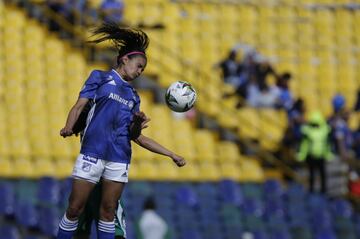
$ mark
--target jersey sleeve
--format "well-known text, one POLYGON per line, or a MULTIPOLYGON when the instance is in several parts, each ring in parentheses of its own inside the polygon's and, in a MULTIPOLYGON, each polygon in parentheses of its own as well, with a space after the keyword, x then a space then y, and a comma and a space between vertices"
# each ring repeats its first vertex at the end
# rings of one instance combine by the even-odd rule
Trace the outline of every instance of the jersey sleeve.
POLYGON ((136 92, 136 98, 134 106, 132 112, 133 110, 133 113, 139 112, 140 110, 140 98, 138 94, 136 92))
POLYGON ((79 94, 79 98, 81 98, 94 99, 95 97, 96 92, 98 88, 101 84, 101 78, 99 72, 100 71, 95 70, 93 71, 92 71, 90 75, 86 81, 84 85, 79 94))

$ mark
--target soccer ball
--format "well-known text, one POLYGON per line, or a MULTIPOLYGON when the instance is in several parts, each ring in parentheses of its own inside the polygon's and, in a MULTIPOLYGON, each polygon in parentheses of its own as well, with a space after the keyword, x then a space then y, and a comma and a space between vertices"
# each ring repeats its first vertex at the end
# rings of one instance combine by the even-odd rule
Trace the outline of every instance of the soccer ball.
POLYGON ((183 81, 177 81, 170 85, 166 92, 165 99, 168 106, 172 111, 179 112, 185 112, 192 108, 196 100, 197 95, 195 90, 190 83, 183 81))

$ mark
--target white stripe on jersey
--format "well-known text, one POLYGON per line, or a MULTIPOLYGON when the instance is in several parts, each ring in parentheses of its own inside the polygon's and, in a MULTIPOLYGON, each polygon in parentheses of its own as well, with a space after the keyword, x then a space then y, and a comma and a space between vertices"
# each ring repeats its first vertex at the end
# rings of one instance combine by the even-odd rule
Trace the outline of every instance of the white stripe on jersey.
POLYGON ((89 125, 94 114, 95 109, 96 105, 96 103, 94 103, 94 104, 90 110, 88 114, 86 122, 86 126, 84 130, 83 136, 83 138, 89 125))

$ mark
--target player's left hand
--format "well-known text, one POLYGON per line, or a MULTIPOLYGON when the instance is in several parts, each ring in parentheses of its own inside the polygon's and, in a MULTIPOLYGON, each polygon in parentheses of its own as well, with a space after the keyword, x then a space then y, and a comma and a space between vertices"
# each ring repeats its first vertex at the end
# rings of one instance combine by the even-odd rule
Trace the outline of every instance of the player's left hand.
POLYGON ((172 160, 175 162, 178 167, 180 167, 185 166, 186 162, 186 160, 182 157, 175 154, 174 154, 172 155, 171 156, 172 160))

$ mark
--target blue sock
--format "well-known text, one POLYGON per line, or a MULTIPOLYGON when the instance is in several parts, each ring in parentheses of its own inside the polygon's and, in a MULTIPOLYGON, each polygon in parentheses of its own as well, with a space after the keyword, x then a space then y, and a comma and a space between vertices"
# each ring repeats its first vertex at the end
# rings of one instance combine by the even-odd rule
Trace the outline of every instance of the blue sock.
POLYGON ((74 233, 77 228, 78 222, 78 220, 72 221, 67 218, 65 212, 65 214, 60 222, 59 227, 58 233, 57 235, 57 239, 70 239, 72 238, 74 233))
POLYGON ((101 220, 99 220, 98 225, 98 239, 114 239, 115 235, 115 225, 114 221, 110 222, 106 222, 101 220))

